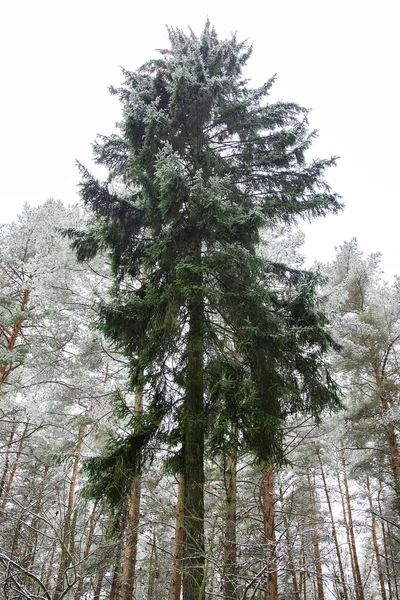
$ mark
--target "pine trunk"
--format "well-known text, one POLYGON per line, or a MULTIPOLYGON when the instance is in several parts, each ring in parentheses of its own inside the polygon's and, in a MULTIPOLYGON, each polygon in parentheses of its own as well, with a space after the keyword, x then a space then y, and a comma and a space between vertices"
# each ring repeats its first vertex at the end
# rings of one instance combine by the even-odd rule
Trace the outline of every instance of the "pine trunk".
POLYGON ((372 500, 369 478, 367 475, 366 487, 367 486, 368 497, 371 515, 372 521, 371 529, 373 546, 375 554, 378 576, 382 600, 387 600, 386 592, 383 573, 380 557, 381 555, 379 549, 376 530, 376 522, 372 500))
POLYGON ((278 579, 277 574, 276 551, 275 526, 274 484, 274 467, 272 466, 264 471, 262 484, 263 510, 263 517, 264 533, 266 544, 266 557, 267 579, 267 586, 264 595, 265 600, 277 600, 278 596, 278 579))
MULTIPOLYGON (((184 539, 183 600, 204 600, 205 596, 204 566, 205 562, 204 527, 204 425, 203 372, 204 365, 203 350, 203 305, 202 292, 193 292, 189 307, 188 356, 186 391, 184 405, 184 420, 183 424, 184 440, 183 446, 184 462, 184 539)), ((198 272, 194 277, 193 285, 201 290, 202 280, 200 271, 201 265, 201 243, 198 242, 193 255, 193 261, 198 272)))
POLYGON ((328 507, 331 523, 331 528, 338 562, 340 577, 340 583, 342 591, 341 595, 343 598, 343 600, 349 600, 348 592, 345 577, 342 558, 339 544, 338 539, 332 507, 329 492, 321 458, 319 450, 317 452, 322 478, 324 489, 328 507))
MULTIPOLYGON (((301 591, 298 584, 295 565, 294 563, 293 550, 289 524, 286 513, 284 501, 282 488, 280 486, 280 498, 282 509, 282 518, 284 527, 287 546, 288 566, 289 570, 291 574, 293 587, 293 596, 295 600, 301 600, 301 591)), ((300 575, 301 578, 301 572, 300 575)))
POLYGON ((85 429, 85 425, 81 425, 79 430, 77 447, 76 447, 74 463, 69 487, 68 500, 64 519, 62 539, 61 558, 58 573, 56 580, 56 586, 53 600, 59 600, 64 588, 64 582, 65 574, 71 562, 71 537, 73 537, 72 532, 72 521, 76 483, 78 472, 82 446, 85 429))
POLYGON ((356 600, 364 600, 364 589, 359 566, 357 550, 355 540, 354 528, 352 514, 351 503, 348 484, 347 476, 345 455, 343 449, 341 455, 341 460, 343 468, 343 479, 345 490, 345 494, 347 510, 347 521, 348 533, 350 542, 351 554, 353 562, 353 569, 355 589, 356 600))
POLYGON ((324 591, 322 567, 320 551, 320 547, 318 527, 316 510, 315 493, 315 483, 312 482, 308 471, 307 475, 309 490, 310 502, 312 514, 313 538, 314 554, 316 578, 316 598, 319 600, 324 600, 324 591))
POLYGON ((180 600, 182 583, 182 564, 183 556, 184 534, 183 514, 184 514, 183 506, 184 492, 184 480, 182 476, 179 479, 176 521, 173 555, 173 563, 169 600, 180 600))
POLYGON ((225 510, 224 555, 223 594, 224 600, 235 600, 239 597, 236 592, 237 584, 236 580, 237 560, 236 527, 237 497, 236 489, 237 483, 237 456, 236 452, 237 442, 237 432, 234 430, 232 434, 232 447, 234 450, 227 456, 226 463, 226 468, 224 472, 225 491, 226 495, 225 504, 225 510))

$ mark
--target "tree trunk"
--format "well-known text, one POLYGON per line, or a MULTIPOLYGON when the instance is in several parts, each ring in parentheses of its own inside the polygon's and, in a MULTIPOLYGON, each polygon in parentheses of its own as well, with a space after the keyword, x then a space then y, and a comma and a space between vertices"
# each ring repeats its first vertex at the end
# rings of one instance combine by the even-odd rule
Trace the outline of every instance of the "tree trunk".
POLYGON ((355 589, 356 600, 364 600, 364 590, 358 560, 357 550, 355 540, 355 539, 350 497, 347 478, 346 465, 344 450, 341 451, 341 460, 343 468, 343 479, 345 490, 345 494, 347 509, 347 525, 353 564, 353 569, 355 589))
POLYGON ((322 478, 324 489, 328 507, 331 523, 331 528, 338 562, 340 577, 340 583, 342 590, 342 596, 344 600, 349 600, 348 592, 347 587, 345 580, 345 576, 342 559, 340 548, 338 540, 333 512, 328 488, 319 449, 317 449, 317 454, 319 462, 322 478))
POLYGON ((316 586, 316 597, 320 600, 324 600, 324 589, 322 567, 320 549, 318 526, 317 520, 314 483, 311 480, 310 473, 307 471, 307 475, 309 490, 310 502, 312 514, 313 532, 314 560, 315 558, 316 586))
POLYGON ((224 555, 223 594, 224 600, 235 600, 239 597, 236 592, 237 584, 236 580, 237 562, 236 527, 237 499, 237 494, 236 490, 237 484, 237 446, 238 440, 237 431, 234 426, 232 429, 231 442, 232 450, 226 459, 226 467, 224 473, 225 492, 226 496, 225 503, 225 510, 224 555))
POLYGON ((14 479, 21 455, 23 446, 26 438, 27 432, 29 426, 29 422, 26 422, 20 439, 16 455, 9 476, 7 483, 4 490, 2 502, 0 508, 0 520, 2 519, 6 506, 10 496, 10 493, 14 479))
POLYGON ((71 558, 70 548, 72 532, 72 519, 74 504, 75 489, 83 440, 85 429, 85 425, 81 425, 79 430, 77 448, 76 446, 75 456, 69 489, 67 506, 64 519, 62 539, 61 558, 56 583, 55 594, 54 592, 53 600, 59 600, 64 588, 64 579, 66 571, 70 564, 71 558))
POLYGON ((373 545, 374 549, 377 567, 379 584, 381 593, 382 600, 387 600, 386 591, 384 582, 383 571, 381 565, 380 554, 378 544, 376 529, 376 522, 372 500, 370 485, 369 477, 367 476, 366 486, 367 486, 368 497, 371 515, 372 520, 372 524, 371 528, 373 545))
POLYGON ((150 561, 149 576, 148 585, 147 600, 156 600, 156 594, 155 596, 156 588, 156 581, 159 576, 158 554, 157 551, 156 538, 155 529, 153 529, 153 541, 151 554, 150 561))
MULTIPOLYGON (((87 559, 88 559, 93 542, 95 528, 100 517, 101 511, 96 515, 96 511, 97 507, 95 504, 90 515, 89 522, 89 530, 87 534, 86 542, 84 551, 82 559, 83 559, 83 565, 87 559)), ((79 571, 78 583, 76 587, 75 600, 80 600, 82 593, 84 585, 84 571, 81 567, 79 571)))
MULTIPOLYGON (((139 530, 140 512, 141 487, 142 483, 140 472, 141 460, 140 455, 136 457, 136 467, 139 474, 133 478, 131 485, 126 530, 126 538, 125 555, 121 581, 121 600, 131 600, 135 585, 135 577, 137 554, 138 534, 139 530)), ((141 413, 143 408, 142 401, 142 394, 136 391, 135 398, 134 410, 136 414, 141 413)))
POLYGON ((295 600, 301 600, 301 591, 298 584, 295 565, 294 562, 292 542, 290 534, 290 529, 289 524, 286 513, 284 501, 282 488, 280 486, 280 498, 282 509, 282 517, 285 533, 286 540, 288 549, 287 553, 288 559, 288 567, 291 574, 293 587, 293 595, 295 600))
POLYGON ((169 600, 180 600, 182 583, 182 563, 183 555, 184 533, 183 515, 184 513, 183 509, 184 489, 184 480, 182 476, 180 476, 179 481, 176 522, 173 555, 173 563, 169 600))
POLYGON ((277 574, 276 551, 275 526, 274 484, 274 467, 272 466, 264 471, 262 485, 262 497, 264 534, 266 542, 267 585, 264 596, 265 600, 277 600, 278 596, 278 579, 277 574))
POLYGON ((203 347, 203 301, 201 289, 202 279, 200 270, 201 266, 201 242, 198 240, 193 255, 193 261, 197 271, 193 278, 193 287, 199 290, 193 292, 189 304, 188 356, 186 390, 184 404, 183 426, 184 486, 184 559, 183 582, 183 600, 204 600, 205 596, 204 566, 205 562, 204 527, 204 429, 203 370, 204 366, 203 347))
POLYGON ((121 583, 122 575, 122 567, 121 562, 124 546, 124 536, 126 524, 126 516, 122 522, 119 541, 117 545, 116 553, 115 558, 114 569, 112 581, 110 593, 110 600, 120 600, 121 583))
POLYGON ((392 588, 392 573, 390 557, 391 559, 390 550, 387 538, 386 531, 386 524, 382 518, 383 514, 382 509, 380 498, 382 491, 382 482, 380 478, 379 483, 378 502, 379 514, 381 523, 382 537, 383 541, 385 562, 386 572, 386 578, 388 586, 389 593, 389 597, 391 600, 394 596, 392 588))
MULTIPOLYGON (((93 598, 93 600, 99 600, 103 584, 103 582, 106 570, 107 551, 105 549, 101 555, 99 562, 99 566, 97 580, 93 598)), ((112 515, 110 515, 105 538, 105 541, 108 542, 111 536, 112 529, 114 520, 112 515)))

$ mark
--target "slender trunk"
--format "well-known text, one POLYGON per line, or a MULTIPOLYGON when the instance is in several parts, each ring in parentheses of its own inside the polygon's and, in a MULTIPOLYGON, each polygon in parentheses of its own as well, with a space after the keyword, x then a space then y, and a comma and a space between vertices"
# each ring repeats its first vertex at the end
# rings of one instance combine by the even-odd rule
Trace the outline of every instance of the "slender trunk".
POLYGON ((293 595, 296 600, 301 600, 301 592, 299 588, 294 561, 293 553, 292 540, 291 540, 289 524, 286 512, 285 507, 282 488, 280 486, 280 498, 282 509, 282 517, 287 545, 288 567, 291 574, 293 587, 293 595))
MULTIPOLYGON (((89 530, 86 538, 86 542, 84 551, 82 559, 83 559, 83 565, 87 559, 88 559, 93 542, 95 528, 100 517, 101 511, 96 515, 96 511, 97 507, 95 504, 90 515, 89 522, 89 530)), ((79 576, 75 594, 75 600, 80 600, 82 594, 84 583, 84 570, 81 568, 79 572, 79 576)))
POLYGON ((331 523, 332 536, 333 536, 335 547, 338 562, 340 577, 340 583, 342 591, 342 596, 344 600, 349 600, 348 592, 347 587, 345 580, 345 576, 341 554, 340 547, 338 541, 337 533, 335 523, 329 492, 321 458, 319 450, 317 450, 317 453, 321 472, 324 489, 328 507, 331 523))
POLYGON ((188 356, 186 390, 184 404, 183 427, 184 482, 184 560, 183 583, 183 600, 204 600, 205 594, 204 590, 205 586, 204 576, 205 572, 204 514, 204 429, 203 370, 204 366, 203 349, 203 301, 201 288, 202 282, 201 269, 201 242, 197 241, 192 258, 198 272, 193 277, 193 292, 189 302, 188 356))
POLYGON ((68 501, 64 519, 62 539, 61 558, 56 582, 56 586, 53 600, 59 600, 60 597, 63 591, 65 574, 70 564, 71 558, 71 537, 73 540, 72 527, 72 520, 74 505, 74 500, 76 484, 83 440, 85 429, 85 425, 81 425, 79 430, 77 446, 75 452, 75 456, 68 495, 68 501))
MULTIPOLYGON (((99 600, 102 589, 103 583, 104 578, 106 570, 107 552, 108 551, 104 550, 101 555, 99 562, 99 567, 97 580, 94 593, 93 600, 99 600)), ((105 539, 106 543, 108 542, 111 536, 112 529, 113 525, 113 518, 111 514, 108 524, 105 539)))
POLYGON ((387 600, 386 591, 384 582, 383 571, 381 565, 380 554, 378 544, 376 529, 376 522, 372 500, 369 477, 367 476, 366 486, 367 486, 368 497, 371 515, 372 521, 371 531, 372 535, 372 539, 375 555, 378 573, 378 577, 382 599, 383 600, 387 600))
POLYGON ((150 562, 149 576, 148 585, 147 600, 155 600, 156 581, 159 576, 159 571, 158 556, 156 542, 156 538, 155 529, 153 529, 153 541, 150 562))
POLYGON ((236 527, 237 497, 236 486, 237 488, 237 446, 238 440, 237 431, 235 427, 232 428, 232 450, 226 459, 226 467, 224 472, 225 494, 226 492, 225 507, 226 512, 225 516, 224 551, 223 600, 235 600, 239 597, 236 592, 237 584, 236 580, 237 560, 236 527))
POLYGON ((382 518, 383 514, 382 509, 380 497, 382 492, 382 482, 380 478, 379 482, 378 503, 379 514, 381 523, 382 537, 383 541, 385 562, 386 572, 386 578, 388 586, 389 596, 391 600, 394 596, 392 588, 392 581, 391 583, 392 576, 391 563, 389 559, 390 555, 390 551, 386 533, 386 524, 382 518))
POLYGON ((278 596, 278 581, 277 574, 276 551, 275 526, 274 484, 274 465, 264 470, 262 485, 262 495, 263 519, 264 533, 266 544, 267 587, 264 596, 265 600, 277 600, 278 596))
POLYGON ((4 469, 0 482, 0 500, 3 499, 3 494, 10 466, 10 457, 12 450, 16 428, 15 417, 13 417, 12 427, 9 440, 7 446, 4 469))
POLYGON ((173 555, 173 563, 169 600, 180 600, 182 583, 182 571, 183 549, 184 539, 183 510, 184 484, 184 479, 180 475, 179 482, 177 508, 176 522, 173 555))
POLYGON ((110 594, 110 600, 120 600, 120 596, 122 575, 122 568, 121 561, 123 552, 124 544, 124 536, 126 524, 126 516, 122 522, 120 534, 120 538, 117 546, 115 558, 114 569, 111 587, 110 594))
POLYGON ((318 527, 317 520, 315 496, 315 484, 311 480, 310 474, 308 471, 307 475, 312 516, 313 528, 313 535, 314 557, 315 561, 316 583, 316 597, 320 600, 324 600, 324 591, 322 567, 321 559, 318 527))
POLYGON ((358 560, 357 549, 356 547, 354 530, 350 497, 347 476, 345 455, 343 449, 341 455, 341 460, 343 468, 343 479, 345 490, 345 495, 347 508, 348 524, 348 529, 350 541, 351 553, 353 558, 354 566, 355 588, 356 600, 364 600, 364 590, 358 560))
MULTIPOLYGON (((140 508, 141 488, 142 482, 140 473, 141 459, 140 455, 136 457, 136 467, 138 471, 138 475, 132 479, 130 493, 126 530, 126 538, 125 555, 121 583, 121 600, 131 600, 135 585, 135 575, 136 567, 138 538, 140 515, 140 508)), ((134 410, 136 414, 141 413, 143 408, 142 401, 142 394, 136 391, 135 398, 134 410)))
POLYGON ((29 426, 29 422, 26 422, 20 440, 17 451, 6 486, 5 486, 2 503, 0 507, 0 520, 2 519, 6 506, 10 496, 10 493, 22 452, 22 449, 26 438, 27 432, 29 426))
POLYGON ((31 521, 30 526, 30 532, 28 538, 27 544, 27 548, 31 548, 25 553, 31 552, 31 555, 29 565, 29 570, 33 571, 34 564, 36 556, 38 535, 38 531, 40 526, 40 513, 42 509, 42 505, 43 501, 45 484, 49 470, 49 466, 47 464, 44 470, 42 479, 40 485, 36 502, 33 510, 34 514, 31 521))

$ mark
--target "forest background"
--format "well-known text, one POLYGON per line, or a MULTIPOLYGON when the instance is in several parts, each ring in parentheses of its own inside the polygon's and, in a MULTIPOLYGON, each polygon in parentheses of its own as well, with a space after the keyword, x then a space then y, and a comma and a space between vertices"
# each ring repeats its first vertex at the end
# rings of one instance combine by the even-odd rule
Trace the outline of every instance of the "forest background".
MULTIPOLYGON (((86 327, 93 304, 93 291, 98 299, 106 291, 108 274, 103 264, 79 266, 58 230, 80 225, 76 209, 72 212, 53 200, 36 211, 27 208, 17 223, 3 229, 3 313, 20 316, 2 320, 4 350, 13 356, 2 363, 2 383, 7 391, 3 422, 6 442, 3 446, 2 509, 4 544, 2 551, 5 597, 92 597, 124 593, 124 569, 119 577, 117 565, 135 564, 135 597, 158 597, 175 594, 180 557, 174 564, 175 540, 179 538, 179 489, 177 480, 169 521, 165 519, 166 496, 162 497, 159 516, 155 507, 165 474, 158 473, 160 488, 150 489, 157 479, 156 469, 147 480, 148 492, 135 480, 131 498, 152 496, 155 506, 136 514, 139 520, 130 531, 116 531, 113 515, 81 495, 78 474, 84 446, 112 433, 108 424, 104 433, 98 431, 98 423, 113 411, 114 418, 130 418, 119 413, 115 389, 126 386, 123 358, 86 327), (41 453, 45 447, 39 432, 60 427, 60 414, 67 418, 62 427, 68 436, 59 435, 60 452, 41 453), (112 388, 100 397, 112 395, 112 404, 99 402, 99 382, 112 388), (168 528, 175 528, 174 545, 168 550, 168 528), (59 393, 59 387, 71 390, 69 397, 59 393), (111 589, 120 576, 120 591, 111 589), (110 363, 121 365, 110 375, 110 363), (88 424, 95 437, 89 441, 88 424), (61 406, 75 408, 64 413, 61 406), (97 406, 104 414, 94 415, 97 406), (64 449, 70 442, 71 453, 64 449), (54 413, 54 423, 47 420, 54 413)), ((355 240, 341 245, 333 262, 323 267, 331 283, 320 293, 328 299, 328 312, 343 349, 331 358, 351 410, 337 423, 330 419, 332 438, 325 429, 322 440, 311 423, 292 425, 294 447, 302 436, 313 443, 302 445, 288 471, 253 474, 254 465, 243 457, 243 494, 253 485, 252 502, 243 496, 243 508, 251 507, 238 543, 235 537, 235 558, 232 572, 232 547, 227 549, 230 493, 235 494, 233 520, 237 526, 240 482, 228 482, 233 469, 223 462, 214 466, 216 507, 209 505, 208 540, 206 563, 209 575, 208 596, 271 598, 278 593, 296 597, 352 596, 356 597, 397 596, 396 502, 397 466, 397 285, 382 282, 378 256, 364 257, 355 240), (327 477, 322 456, 334 452, 341 465, 335 485, 327 477), (348 453, 351 449, 351 483, 348 487, 348 453), (308 506, 300 510, 299 495, 308 498, 308 506), (365 500, 357 507, 360 489, 365 500), (358 427, 348 426, 354 417, 358 427), (353 519, 358 510, 362 520, 353 519)), ((271 257, 288 257, 296 268, 303 263, 297 251, 303 237, 296 231, 270 231, 265 242, 271 257)), ((121 420, 116 420, 116 430, 121 437, 121 420)), ((87 456, 95 454, 95 446, 85 452, 87 456)), ((172 481, 163 484, 172 489, 172 481)))

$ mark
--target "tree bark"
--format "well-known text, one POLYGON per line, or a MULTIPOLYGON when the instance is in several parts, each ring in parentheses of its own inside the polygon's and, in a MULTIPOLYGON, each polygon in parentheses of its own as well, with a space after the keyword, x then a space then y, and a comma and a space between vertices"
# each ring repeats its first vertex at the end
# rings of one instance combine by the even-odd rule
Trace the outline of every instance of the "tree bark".
POLYGON ((349 600, 348 590, 346 584, 342 558, 339 544, 337 534, 333 512, 327 483, 319 449, 317 449, 317 454, 319 462, 322 478, 324 489, 328 507, 331 523, 331 528, 338 562, 340 577, 340 583, 344 600, 349 600))
MULTIPOLYGON (((11 329, 7 329, 4 325, 0 324, 0 331, 3 335, 6 341, 6 345, 5 348, 7 352, 13 351, 21 334, 24 321, 26 317, 26 310, 29 300, 31 290, 29 286, 24 289, 23 296, 20 307, 20 315, 19 317, 11 329)), ((0 390, 6 382, 13 368, 12 362, 6 361, 0 364, 0 390)))
POLYGON ((53 600, 58 600, 63 592, 65 573, 70 564, 71 560, 70 548, 72 532, 72 520, 76 483, 83 440, 85 429, 85 425, 81 425, 79 430, 78 441, 75 452, 75 456, 68 495, 68 501, 65 514, 63 526, 62 541, 61 556, 60 563, 56 580, 56 585, 55 592, 53 596, 53 600))
POLYGON ((182 565, 183 555, 184 533, 184 529, 183 516, 184 512, 183 508, 184 492, 184 477, 180 475, 179 482, 176 520, 175 535, 173 553, 173 563, 169 600, 180 600, 182 583, 182 565))
MULTIPOLYGON (((0 508, 0 520, 2 519, 6 506, 10 496, 10 493, 17 469, 26 437, 29 425, 29 422, 26 422, 19 442, 17 452, 15 457, 13 463, 5 489, 3 487, 3 497, 2 502, 0 508)), ((5 473, 6 476, 6 470, 5 473)))
POLYGON ((184 541, 183 600, 204 600, 205 596, 204 566, 205 562, 204 527, 204 428, 203 371, 204 367, 203 346, 203 300, 201 288, 202 283, 201 268, 201 242, 197 241, 193 254, 193 262, 197 271, 193 276, 193 292, 189 302, 188 356, 186 390, 184 404, 183 429, 184 440, 183 445, 184 467, 184 541))
POLYGON ((288 567, 291 574, 293 587, 293 595, 296 600, 301 600, 301 591, 298 584, 295 565, 294 562, 292 542, 290 532, 289 522, 287 517, 284 500, 282 488, 279 488, 280 494, 280 498, 282 509, 282 518, 285 531, 285 535, 288 549, 287 551, 288 561, 288 567))
POLYGON ((377 537, 376 528, 376 522, 372 500, 369 477, 367 475, 366 487, 367 485, 368 498, 370 509, 372 522, 371 527, 372 539, 375 555, 379 582, 382 600, 387 600, 385 585, 384 580, 383 572, 381 564, 380 555, 377 537))
POLYGON ((276 551, 275 524, 274 484, 274 465, 264 470, 262 485, 262 497, 263 515, 264 535, 266 543, 267 586, 264 595, 265 600, 277 600, 278 596, 278 579, 277 574, 276 551))
MULTIPOLYGON (((142 482, 140 472, 141 455, 135 458, 137 459, 136 467, 139 473, 132 481, 131 485, 126 530, 126 541, 124 562, 121 581, 121 600, 131 600, 135 586, 135 577, 137 554, 138 534, 139 530, 141 490, 142 482)), ((143 405, 142 394, 136 391, 135 398, 134 410, 136 414, 142 413, 143 405)))
POLYGON ((359 566, 357 550, 355 540, 354 530, 350 497, 347 476, 345 455, 342 449, 341 456, 341 460, 343 468, 343 479, 345 490, 345 494, 347 509, 347 526, 353 564, 353 570, 355 589, 356 600, 364 600, 364 589, 359 566))
POLYGON ((321 559, 318 527, 316 510, 315 493, 314 483, 311 480, 310 473, 307 472, 308 485, 309 489, 310 503, 312 513, 313 533, 314 558, 315 562, 316 582, 316 597, 320 600, 324 600, 324 590, 322 566, 321 559))
POLYGON ((236 580, 237 560, 236 525, 237 499, 237 494, 236 490, 237 484, 237 432, 235 427, 232 432, 232 450, 226 459, 226 467, 224 471, 225 495, 225 510, 224 555, 223 596, 225 600, 235 600, 239 597, 236 592, 237 584, 236 580))

